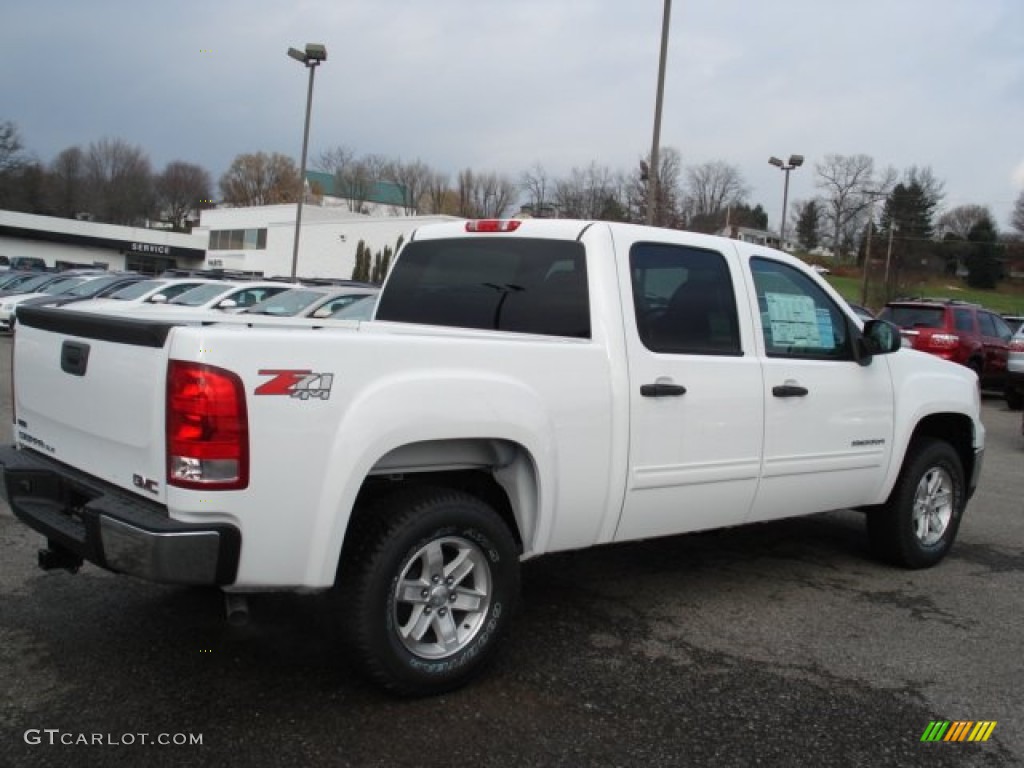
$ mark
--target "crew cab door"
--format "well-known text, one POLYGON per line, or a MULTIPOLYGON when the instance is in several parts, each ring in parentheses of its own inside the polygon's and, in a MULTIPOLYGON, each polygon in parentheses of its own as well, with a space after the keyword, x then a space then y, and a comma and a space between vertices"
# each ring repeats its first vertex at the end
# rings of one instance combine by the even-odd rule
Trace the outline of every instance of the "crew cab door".
POLYGON ((893 438, 894 399, 890 371, 885 357, 876 357, 867 365, 858 364, 853 353, 857 329, 837 303, 813 278, 791 265, 770 258, 756 256, 749 259, 750 295, 755 298, 764 373, 765 437, 762 477, 749 520, 766 520, 864 504, 876 495, 889 465, 893 438))
POLYGON ((623 294, 624 328, 629 370, 630 454, 623 511, 615 539, 626 540, 736 524, 746 519, 757 487, 763 435, 763 384, 759 360, 753 355, 749 306, 737 303, 735 286, 743 286, 737 260, 717 250, 721 243, 682 233, 665 234, 666 242, 633 241, 616 232, 615 251, 623 294))

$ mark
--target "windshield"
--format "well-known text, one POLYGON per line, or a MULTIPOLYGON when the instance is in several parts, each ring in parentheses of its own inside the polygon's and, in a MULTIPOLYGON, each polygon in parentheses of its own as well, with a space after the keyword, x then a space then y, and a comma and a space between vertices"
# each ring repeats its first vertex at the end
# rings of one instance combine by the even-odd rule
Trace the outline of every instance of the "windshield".
POLYGON ((218 296, 231 290, 234 287, 223 284, 211 283, 192 288, 180 294, 168 303, 174 305, 195 307, 200 306, 214 299, 218 296))
POLYGON ((45 287, 42 292, 50 295, 61 294, 83 283, 87 279, 80 277, 75 278, 67 278, 55 281, 45 287))
POLYGON ((36 290, 54 280, 54 276, 49 274, 42 274, 28 279, 16 285, 18 292, 23 293, 36 292, 36 290))
POLYGON ((84 282, 66 291, 67 296, 82 297, 93 296, 110 286, 124 280, 124 277, 111 275, 112 276, 98 278, 84 282))
POLYGON ((0 281, 0 288, 6 289, 15 287, 17 285, 27 280, 33 276, 20 273, 16 273, 11 275, 3 277, 0 281))
POLYGON ((245 310, 246 313, 280 316, 294 316, 314 303, 324 298, 327 294, 323 291, 292 289, 280 293, 245 310))
POLYGON ((108 297, 112 299, 125 300, 131 300, 143 297, 150 292, 166 284, 166 280, 143 280, 116 291, 108 297))
POLYGON ((330 317, 334 319, 367 320, 371 318, 376 304, 376 294, 350 297, 352 301, 333 312, 330 317))

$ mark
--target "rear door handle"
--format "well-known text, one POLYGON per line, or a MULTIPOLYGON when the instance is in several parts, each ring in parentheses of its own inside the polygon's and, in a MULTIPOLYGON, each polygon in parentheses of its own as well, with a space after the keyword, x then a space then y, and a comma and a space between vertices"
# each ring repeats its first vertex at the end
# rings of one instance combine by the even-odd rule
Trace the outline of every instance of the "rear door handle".
POLYGON ((641 395, 647 397, 656 397, 679 396, 684 395, 687 391, 684 386, 665 383, 654 383, 650 384, 641 385, 640 390, 641 395))
POLYGON ((804 397, 810 392, 807 388, 797 385, 785 384, 772 387, 772 392, 775 397, 785 398, 794 397, 804 397))

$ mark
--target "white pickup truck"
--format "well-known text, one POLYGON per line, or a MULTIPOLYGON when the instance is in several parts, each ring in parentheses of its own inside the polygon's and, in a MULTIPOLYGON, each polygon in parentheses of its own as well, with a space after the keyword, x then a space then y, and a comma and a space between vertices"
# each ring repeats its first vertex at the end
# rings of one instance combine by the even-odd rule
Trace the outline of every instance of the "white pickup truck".
POLYGON ((74 570, 86 560, 110 570, 168 583, 218 585, 228 593, 339 589, 352 648, 371 677, 398 694, 429 694, 451 689, 469 680, 491 656, 517 601, 520 561, 553 552, 849 508, 865 510, 870 548, 885 560, 910 568, 933 566, 950 550, 981 467, 984 441, 976 377, 964 367, 901 347, 899 332, 884 321, 861 323, 829 285, 793 257, 764 247, 689 233, 601 222, 505 220, 446 223, 418 229, 397 258, 372 321, 307 323, 235 316, 214 322, 29 308, 20 313, 14 351, 15 445, 0 451, 5 496, 17 517, 47 537, 39 565, 74 570))

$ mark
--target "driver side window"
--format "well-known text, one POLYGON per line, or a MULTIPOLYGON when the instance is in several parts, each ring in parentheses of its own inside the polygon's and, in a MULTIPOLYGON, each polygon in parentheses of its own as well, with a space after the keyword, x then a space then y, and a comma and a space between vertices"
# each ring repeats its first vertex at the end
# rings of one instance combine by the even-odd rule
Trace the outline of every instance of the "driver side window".
POLYGON ((764 258, 753 258, 750 263, 757 292, 759 312, 766 352, 769 357, 788 357, 804 359, 839 360, 853 360, 850 329, 846 316, 825 292, 806 275, 786 264, 764 258))

